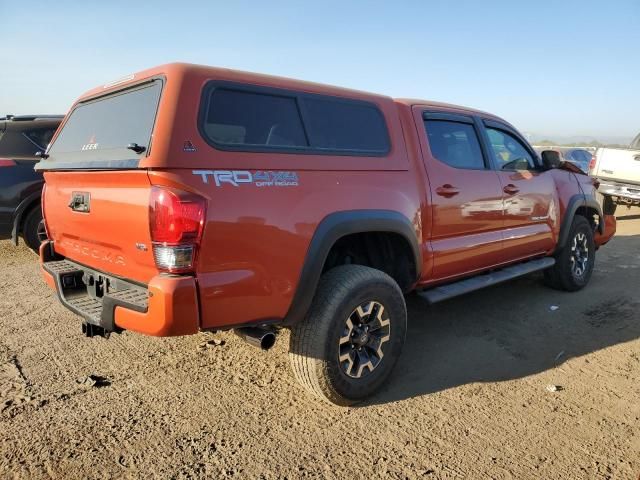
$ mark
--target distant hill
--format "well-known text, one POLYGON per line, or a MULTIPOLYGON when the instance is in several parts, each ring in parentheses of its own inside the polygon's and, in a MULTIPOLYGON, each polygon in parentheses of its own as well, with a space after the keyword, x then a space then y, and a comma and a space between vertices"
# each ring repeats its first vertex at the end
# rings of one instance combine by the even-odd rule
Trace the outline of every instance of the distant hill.
POLYGON ((576 136, 544 135, 528 133, 526 135, 530 142, 537 145, 580 146, 584 147, 589 146, 595 147, 602 146, 619 146, 628 147, 632 140, 632 137, 622 136, 576 136))

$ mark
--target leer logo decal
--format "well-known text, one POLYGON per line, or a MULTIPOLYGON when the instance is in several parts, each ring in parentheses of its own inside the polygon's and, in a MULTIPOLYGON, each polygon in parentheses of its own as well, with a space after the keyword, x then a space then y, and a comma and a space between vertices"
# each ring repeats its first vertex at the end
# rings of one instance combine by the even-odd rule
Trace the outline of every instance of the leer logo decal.
POLYGON ((99 145, 96 141, 96 135, 92 134, 87 144, 82 145, 81 149, 82 151, 91 150, 97 150, 99 145))
POLYGON ((186 152, 196 152, 197 150, 196 148, 191 141, 188 140, 183 143, 183 151, 186 152))
POLYGON ((217 188, 227 184, 238 187, 242 184, 252 184, 258 187, 281 187, 298 186, 299 182, 298 173, 289 171, 256 171, 252 172, 247 170, 193 170, 192 173, 201 177, 203 183, 208 184, 212 178, 217 188))

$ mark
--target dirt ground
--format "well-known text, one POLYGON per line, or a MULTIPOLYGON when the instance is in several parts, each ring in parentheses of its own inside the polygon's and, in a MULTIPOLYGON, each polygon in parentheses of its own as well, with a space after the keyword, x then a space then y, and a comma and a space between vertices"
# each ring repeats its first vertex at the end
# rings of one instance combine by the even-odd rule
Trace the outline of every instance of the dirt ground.
POLYGON ((290 374, 287 355, 288 334, 281 335, 275 348, 263 354, 229 333, 159 340, 125 332, 108 340, 81 337, 80 319, 61 306, 41 279, 34 254, 0 241, 0 478, 18 478, 363 478, 638 479, 640 464, 640 210, 620 209, 617 238, 599 251, 592 283, 582 292, 571 294, 548 290, 535 275, 431 307, 415 296, 408 297, 409 330, 404 354, 388 387, 367 404, 348 409, 329 406, 306 396, 290 374), (224 345, 202 346, 214 337, 224 340, 224 345), (549 384, 560 386, 560 391, 547 391, 549 384))

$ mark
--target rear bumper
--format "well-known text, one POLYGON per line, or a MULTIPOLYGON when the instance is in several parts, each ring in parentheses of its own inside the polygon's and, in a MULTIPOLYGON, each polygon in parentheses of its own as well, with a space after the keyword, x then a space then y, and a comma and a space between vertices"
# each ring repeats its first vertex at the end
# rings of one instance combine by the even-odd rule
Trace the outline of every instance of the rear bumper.
POLYGON ((75 313, 83 317, 85 322, 102 328, 108 332, 123 330, 129 330, 153 336, 171 336, 192 334, 199 332, 199 313, 195 278, 186 276, 170 276, 158 275, 152 278, 146 287, 136 285, 125 280, 111 277, 74 262, 54 256, 53 242, 47 241, 40 246, 41 270, 46 283, 56 292, 61 303, 75 313), (96 295, 96 288, 89 285, 91 277, 102 282, 108 278, 110 287, 100 295, 96 295))
POLYGON ((600 184, 598 190, 601 194, 617 197, 617 203, 628 204, 640 204, 640 186, 616 182, 609 180, 600 180, 600 184))

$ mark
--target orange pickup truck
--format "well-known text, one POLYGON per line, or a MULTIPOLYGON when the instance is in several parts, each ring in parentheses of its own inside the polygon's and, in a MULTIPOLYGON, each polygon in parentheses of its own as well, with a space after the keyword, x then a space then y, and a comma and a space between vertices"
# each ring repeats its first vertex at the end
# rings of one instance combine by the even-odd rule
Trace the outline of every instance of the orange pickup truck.
POLYGON ((549 286, 571 291, 583 288, 591 277, 597 249, 615 233, 615 218, 596 201, 594 181, 550 151, 538 156, 514 127, 495 115, 453 105, 389 97, 294 80, 195 65, 170 64, 144 71, 87 92, 74 104, 36 168, 44 172, 43 210, 49 239, 40 248, 43 275, 65 306, 83 317, 83 332, 89 336, 129 330, 159 337, 231 329, 253 344, 269 349, 281 328, 290 328, 290 358, 294 374, 307 390, 326 400, 343 406, 363 399, 375 392, 390 374, 403 346, 407 321, 404 294, 414 290, 432 303, 542 269, 549 286))

